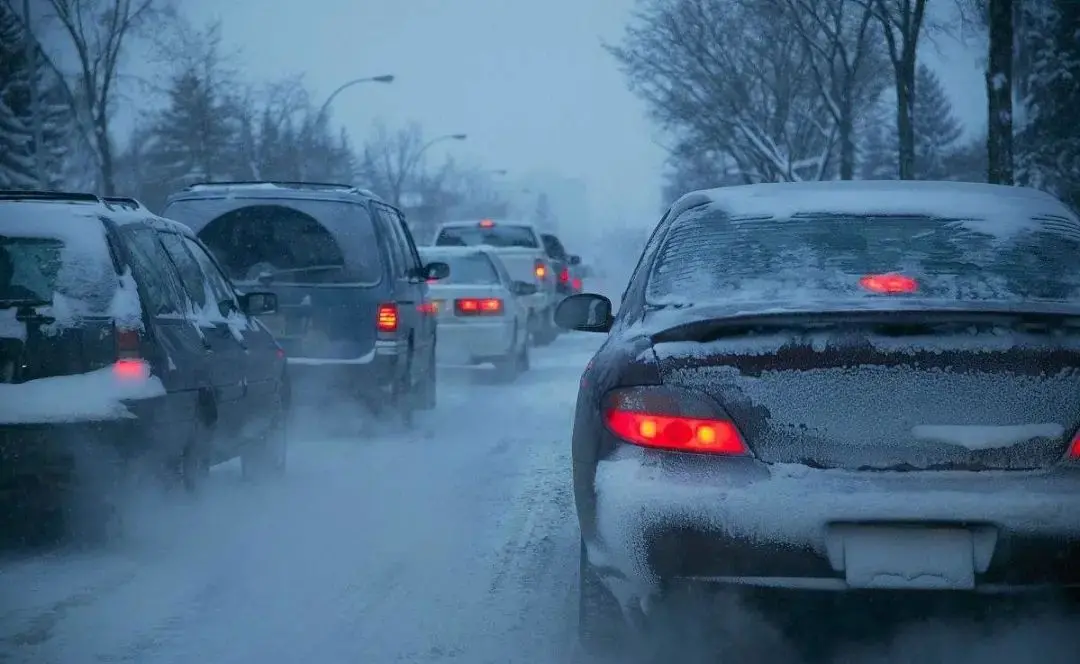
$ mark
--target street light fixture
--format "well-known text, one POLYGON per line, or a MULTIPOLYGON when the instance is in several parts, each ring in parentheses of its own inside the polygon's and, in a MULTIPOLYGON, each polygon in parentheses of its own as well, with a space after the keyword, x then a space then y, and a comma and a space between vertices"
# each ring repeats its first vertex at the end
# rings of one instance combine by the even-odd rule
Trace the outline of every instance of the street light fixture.
POLYGON ((393 83, 395 79, 395 75, 379 75, 381 76, 359 78, 347 81, 341 85, 331 93, 320 108, 316 116, 316 124, 322 120, 334 100, 340 93, 349 88, 359 84, 373 82, 387 84, 393 83))

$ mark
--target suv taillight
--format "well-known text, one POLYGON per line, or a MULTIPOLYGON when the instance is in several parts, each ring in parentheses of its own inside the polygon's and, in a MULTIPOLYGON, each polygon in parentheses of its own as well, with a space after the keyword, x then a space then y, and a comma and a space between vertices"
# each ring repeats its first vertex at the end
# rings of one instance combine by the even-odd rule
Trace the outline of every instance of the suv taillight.
POLYGON ((116 376, 123 379, 132 380, 144 379, 150 376, 150 367, 141 354, 141 337, 138 329, 114 327, 114 336, 116 343, 116 359, 113 365, 113 371, 116 376))
POLYGON ((378 331, 384 333, 394 333, 398 330, 399 321, 398 308, 396 303, 383 303, 378 305, 376 326, 378 331))
POLYGON ((1070 459, 1080 461, 1080 432, 1079 430, 1073 438, 1067 453, 1067 457, 1070 459))
POLYGON ((560 273, 559 277, 560 283, 567 284, 570 280, 570 273, 568 267, 563 267, 560 273))
POLYGON ((546 264, 541 260, 536 260, 534 267, 534 272, 536 279, 541 280, 546 279, 548 269, 546 264))

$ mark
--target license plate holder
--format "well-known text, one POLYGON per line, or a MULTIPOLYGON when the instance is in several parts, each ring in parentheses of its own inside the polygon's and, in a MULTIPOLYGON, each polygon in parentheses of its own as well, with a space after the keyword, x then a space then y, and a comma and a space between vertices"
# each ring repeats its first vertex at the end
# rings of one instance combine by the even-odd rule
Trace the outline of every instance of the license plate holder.
POLYGON ((839 534, 843 541, 844 571, 848 587, 856 589, 931 590, 972 590, 975 586, 975 571, 976 567, 974 534, 968 529, 909 527, 868 526, 847 528, 839 534))

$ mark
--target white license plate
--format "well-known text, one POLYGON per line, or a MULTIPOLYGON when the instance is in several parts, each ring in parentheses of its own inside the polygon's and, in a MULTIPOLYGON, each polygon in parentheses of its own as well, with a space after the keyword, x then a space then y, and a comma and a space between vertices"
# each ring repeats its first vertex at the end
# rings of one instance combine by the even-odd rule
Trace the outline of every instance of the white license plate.
POLYGON ((848 587, 860 589, 969 590, 975 587, 975 555, 974 540, 971 531, 960 529, 873 527, 847 529, 843 536, 844 566, 848 587))

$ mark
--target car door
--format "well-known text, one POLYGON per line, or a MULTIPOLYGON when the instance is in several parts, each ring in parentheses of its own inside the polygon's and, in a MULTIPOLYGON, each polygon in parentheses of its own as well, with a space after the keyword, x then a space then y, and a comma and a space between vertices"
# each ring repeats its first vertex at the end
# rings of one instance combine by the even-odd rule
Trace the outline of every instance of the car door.
MULTIPOLYGON (((150 359, 167 393, 163 421, 180 422, 190 421, 195 411, 198 389, 213 384, 210 350, 199 331, 190 325, 184 313, 187 300, 180 281, 160 242, 157 230, 149 226, 135 224, 121 227, 116 236, 125 251, 144 305, 145 315, 149 317, 149 336, 153 347, 150 359)), ((187 431, 177 431, 178 436, 185 436, 187 431)))
POLYGON ((230 323, 228 307, 233 305, 223 304, 220 286, 216 288, 211 278, 212 272, 203 267, 194 249, 203 249, 180 233, 162 232, 160 237, 167 254, 175 266, 191 305, 190 320, 202 333, 211 355, 211 372, 217 412, 217 427, 220 434, 216 440, 221 458, 230 457, 244 423, 247 391, 247 357, 246 342, 230 323))
MULTIPOLYGON (((413 275, 409 283, 413 289, 418 303, 417 310, 421 312, 432 311, 430 292, 423 270, 424 262, 420 255, 408 225, 400 213, 394 212, 394 217, 405 244, 407 264, 413 275)), ((423 315, 418 318, 418 332, 417 336, 420 348, 432 353, 435 341, 437 321, 436 316, 423 315)))

